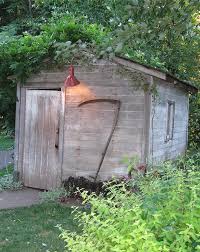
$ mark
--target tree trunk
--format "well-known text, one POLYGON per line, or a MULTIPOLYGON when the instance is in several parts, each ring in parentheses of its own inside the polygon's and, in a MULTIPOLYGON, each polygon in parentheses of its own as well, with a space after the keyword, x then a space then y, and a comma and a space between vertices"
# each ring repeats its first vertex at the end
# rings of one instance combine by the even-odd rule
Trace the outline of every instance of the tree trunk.
POLYGON ((28 4, 29 12, 30 17, 32 17, 32 4, 31 0, 28 0, 28 4))

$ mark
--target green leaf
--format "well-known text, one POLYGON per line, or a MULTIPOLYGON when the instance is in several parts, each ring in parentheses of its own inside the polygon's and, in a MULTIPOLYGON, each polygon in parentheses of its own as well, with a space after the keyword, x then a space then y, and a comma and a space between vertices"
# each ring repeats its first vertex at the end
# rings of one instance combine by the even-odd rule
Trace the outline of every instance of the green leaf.
POLYGON ((122 51, 123 47, 123 43, 121 43, 123 42, 119 43, 115 49, 115 53, 120 53, 122 51))

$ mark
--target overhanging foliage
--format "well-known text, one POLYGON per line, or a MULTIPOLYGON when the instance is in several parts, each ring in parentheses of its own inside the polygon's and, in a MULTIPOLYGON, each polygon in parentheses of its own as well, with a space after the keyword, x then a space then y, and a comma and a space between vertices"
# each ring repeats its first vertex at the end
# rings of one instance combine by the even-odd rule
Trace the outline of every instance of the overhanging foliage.
POLYGON ((0 34, 0 109, 1 123, 13 128, 14 122, 14 101, 16 81, 20 79, 23 81, 34 71, 38 70, 50 63, 65 64, 76 58, 79 60, 86 60, 87 56, 90 60, 93 55, 107 56, 111 57, 115 54, 124 55, 128 57, 168 71, 180 78, 192 81, 198 85, 200 78, 199 60, 200 58, 200 41, 199 18, 200 2, 197 0, 133 0, 135 1, 127 0, 122 1, 118 0, 97 0, 93 1, 87 0, 40 0, 30 1, 12 0, 6 1, 0 0, 0 7, 1 11, 0 34))

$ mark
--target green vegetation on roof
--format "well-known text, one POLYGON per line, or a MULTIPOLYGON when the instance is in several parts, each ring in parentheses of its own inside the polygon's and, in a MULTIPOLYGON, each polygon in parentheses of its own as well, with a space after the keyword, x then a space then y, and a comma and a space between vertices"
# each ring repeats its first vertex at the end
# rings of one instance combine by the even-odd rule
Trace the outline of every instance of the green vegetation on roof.
POLYGON ((199 17, 200 2, 196 0, 173 0, 169 1, 157 0, 122 0, 107 0, 103 1, 95 0, 38 0, 32 1, 11 0, 7 1, 0 1, 0 82, 0 125, 3 124, 10 128, 14 128, 15 94, 15 87, 18 80, 23 81, 32 73, 50 65, 61 65, 76 62, 86 63, 97 57, 111 58, 117 54, 166 71, 184 80, 188 80, 198 85, 200 81, 200 49, 200 40, 199 17))

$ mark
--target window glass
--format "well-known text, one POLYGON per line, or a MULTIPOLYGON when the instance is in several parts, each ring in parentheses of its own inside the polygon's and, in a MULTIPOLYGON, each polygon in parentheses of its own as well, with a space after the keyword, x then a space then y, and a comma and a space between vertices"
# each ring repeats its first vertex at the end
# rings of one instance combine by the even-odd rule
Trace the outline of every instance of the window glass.
POLYGON ((168 101, 167 106, 167 122, 166 137, 166 141, 168 141, 173 139, 174 127, 174 122, 175 106, 175 102, 171 101, 168 101))

